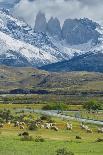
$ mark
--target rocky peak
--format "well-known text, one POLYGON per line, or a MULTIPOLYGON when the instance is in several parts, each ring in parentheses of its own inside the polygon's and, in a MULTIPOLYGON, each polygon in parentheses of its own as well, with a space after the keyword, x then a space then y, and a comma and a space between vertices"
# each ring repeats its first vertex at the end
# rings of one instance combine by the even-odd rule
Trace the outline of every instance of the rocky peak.
POLYGON ((96 30, 97 25, 95 24, 97 23, 90 21, 92 20, 87 19, 89 20, 85 19, 66 19, 64 22, 64 24, 62 28, 62 34, 63 40, 64 38, 67 42, 68 43, 72 45, 74 45, 86 43, 90 41, 91 40, 94 42, 92 43, 96 43, 98 42, 99 34, 96 30))
POLYGON ((58 36, 60 39, 61 35, 61 31, 60 20, 59 22, 58 18, 54 18, 52 16, 48 22, 47 27, 48 32, 52 35, 54 36, 58 36))
POLYGON ((34 31, 36 32, 40 32, 38 33, 44 32, 45 33, 47 29, 47 26, 45 14, 41 12, 39 12, 36 17, 34 31))

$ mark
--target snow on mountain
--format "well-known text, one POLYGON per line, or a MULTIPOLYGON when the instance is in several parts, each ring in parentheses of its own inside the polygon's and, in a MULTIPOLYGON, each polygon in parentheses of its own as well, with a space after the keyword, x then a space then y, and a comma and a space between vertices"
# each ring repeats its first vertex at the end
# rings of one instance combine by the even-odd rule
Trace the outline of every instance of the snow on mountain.
MULTIPOLYGON (((11 15, 8 10, 1 9, 0 14, 0 60, 0 64, 12 65, 19 66, 36 66, 34 67, 42 66, 44 65, 71 59, 73 56, 85 54, 87 52, 98 52, 103 51, 103 29, 100 25, 92 23, 91 21, 87 20, 81 21, 83 22, 88 25, 89 26, 87 26, 90 32, 95 36, 94 32, 99 35, 96 36, 96 38, 94 36, 94 40, 99 40, 97 44, 95 43, 91 37, 85 41, 88 41, 81 44, 72 45, 68 44, 66 40, 65 39, 61 39, 55 36, 57 27, 58 25, 59 29, 58 34, 60 33, 60 28, 59 23, 58 19, 53 19, 49 21, 49 31, 53 33, 53 36, 48 33, 40 32, 36 32, 28 25, 23 21, 16 18, 11 15), (55 26, 54 26, 55 30, 53 30, 53 22, 55 26), (91 26, 94 30, 92 33, 91 26)), ((82 26, 82 31, 84 35, 83 26, 82 24, 82 26)), ((44 19, 44 27, 46 21, 44 19)), ((85 28, 85 31, 87 31, 87 28, 85 28)), ((80 34, 80 30, 79 32, 79 36, 80 34)))
POLYGON ((40 66, 46 64, 60 61, 64 59, 66 59, 67 55, 69 58, 69 53, 68 55, 60 52, 57 48, 50 40, 48 36, 46 34, 34 32, 31 27, 26 24, 25 22, 21 21, 20 21, 12 16, 11 16, 7 10, 4 10, 0 11, 0 37, 1 35, 0 41, 0 45, 1 49, 0 54, 2 54, 6 53, 7 56, 11 53, 7 54, 9 50, 10 51, 18 52, 18 54, 22 54, 23 57, 26 58, 29 63, 34 66, 40 66))
POLYGON ((0 32, 0 37, 1 35, 0 40, 0 49, 3 49, 0 52, 0 54, 4 54, 6 52, 8 57, 12 56, 8 53, 9 50, 14 51, 16 51, 24 56, 28 61, 29 62, 33 62, 33 60, 35 65, 37 64, 38 66, 38 63, 43 64, 48 63, 46 62, 50 63, 54 61, 55 63, 57 60, 57 59, 48 53, 39 49, 40 48, 34 47, 35 46, 29 44, 22 41, 17 40, 2 32, 0 32))

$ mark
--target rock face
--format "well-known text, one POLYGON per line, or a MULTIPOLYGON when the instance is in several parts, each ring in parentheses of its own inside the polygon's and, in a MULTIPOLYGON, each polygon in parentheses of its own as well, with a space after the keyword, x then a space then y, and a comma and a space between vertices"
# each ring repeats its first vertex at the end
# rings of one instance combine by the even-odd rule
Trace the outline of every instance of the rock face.
POLYGON ((62 28, 62 35, 63 39, 65 39, 66 40, 68 44, 74 45, 86 43, 91 40, 92 40, 93 43, 97 43, 98 41, 99 34, 96 30, 96 28, 97 24, 94 22, 90 20, 86 19, 82 19, 78 20, 79 19, 68 19, 64 21, 64 24, 62 28))
POLYGON ((47 30, 50 34, 54 36, 59 36, 57 37, 61 38, 61 31, 60 20, 59 22, 58 18, 55 18, 51 17, 51 18, 48 22, 47 26, 47 30))
POLYGON ((44 32, 45 33, 47 29, 47 26, 45 14, 41 12, 39 12, 36 17, 34 31, 36 32, 40 32, 38 33, 44 32))
POLYGON ((99 43, 98 42, 99 34, 100 36, 99 31, 98 33, 96 29, 97 27, 97 23, 93 22, 93 21, 86 18, 82 19, 67 19, 65 20, 63 25, 62 28, 61 28, 59 19, 51 17, 47 24, 45 16, 45 14, 44 14, 40 12, 37 15, 35 23, 35 28, 34 28, 36 32, 42 32, 47 33, 47 32, 52 36, 58 36, 61 40, 65 40, 69 45, 75 45, 87 43, 90 41, 91 41, 95 44, 99 43))

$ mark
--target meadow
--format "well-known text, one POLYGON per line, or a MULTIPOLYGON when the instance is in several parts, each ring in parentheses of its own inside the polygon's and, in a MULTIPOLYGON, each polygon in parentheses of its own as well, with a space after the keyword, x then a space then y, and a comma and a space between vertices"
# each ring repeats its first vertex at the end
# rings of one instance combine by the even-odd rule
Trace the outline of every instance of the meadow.
MULTIPOLYGON (((29 130, 28 127, 27 122, 31 120, 32 119, 33 121, 36 120, 40 119, 43 115, 32 112, 27 111, 27 112, 23 111, 17 112, 16 109, 25 107, 30 109, 30 105, 5 105, 5 106, 1 104, 0 107, 0 111, 4 112, 5 108, 10 110, 9 111, 9 116, 11 116, 12 120, 10 124, 8 124, 8 122, 4 123, 4 124, 3 128, 0 128, 0 155, 57 155, 56 151, 61 148, 65 148, 69 151, 71 151, 76 155, 102 155, 103 153, 103 142, 97 142, 97 138, 103 139, 103 133, 98 133, 97 130, 99 128, 103 126, 101 126, 90 124, 86 124, 84 125, 88 125, 90 129, 92 129, 93 133, 88 133, 80 128, 80 122, 75 121, 65 120, 55 117, 51 117, 45 116, 49 118, 43 121, 48 123, 49 119, 51 120, 56 123, 57 128, 58 126, 58 131, 50 130, 52 129, 39 128, 36 130, 29 130), (19 120, 24 121, 27 123, 24 125, 24 129, 20 129, 20 126, 14 127, 14 120, 19 120), (22 137, 17 135, 24 132, 28 132, 29 134, 32 138, 29 142, 29 140, 22 140, 22 137), (67 130, 66 128, 66 124, 67 122, 72 123, 73 127, 73 129, 71 130, 67 130), (42 137, 43 141, 42 142, 40 141, 36 142, 35 139, 38 137, 42 137), (82 139, 77 139, 76 136, 82 137, 80 138, 82 139)), ((38 108, 42 109, 43 105, 31 105, 31 108, 38 109, 38 108)))

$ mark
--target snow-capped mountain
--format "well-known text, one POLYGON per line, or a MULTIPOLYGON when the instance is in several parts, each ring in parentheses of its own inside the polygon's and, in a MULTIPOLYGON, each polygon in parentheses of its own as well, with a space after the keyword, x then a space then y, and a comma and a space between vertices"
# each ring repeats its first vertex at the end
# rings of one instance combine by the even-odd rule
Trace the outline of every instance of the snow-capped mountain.
MULTIPOLYGON (((11 61, 18 60, 16 65, 19 66, 21 65, 21 61, 19 65, 19 61, 18 56, 20 59, 21 55, 28 63, 29 64, 33 66, 40 66, 46 64, 60 61, 69 57, 69 54, 62 52, 55 46, 47 35, 43 33, 40 33, 34 32, 34 30, 24 22, 17 19, 10 15, 8 11, 3 9, 3 10, 0 11, 0 45, 1 49, 0 52, 0 56, 1 62, 0 60, 1 65, 3 62, 5 65, 8 60, 11 65, 11 61)), ((25 65, 22 61, 22 63, 25 67, 25 65)))
MULTIPOLYGON (((102 37, 103 31, 102 27, 100 27, 100 25, 96 23, 86 19, 78 21, 77 22, 75 26, 76 27, 72 26, 71 40, 74 41, 73 36, 76 35, 78 29, 80 28, 78 35, 79 40, 81 44, 69 44, 65 37, 66 32, 68 35, 68 28, 64 34, 64 38, 61 37, 63 32, 62 32, 64 28, 60 29, 60 24, 57 18, 53 19, 52 17, 48 22, 46 26, 45 23, 45 17, 42 13, 42 18, 40 16, 40 12, 39 15, 39 19, 44 19, 43 20, 43 21, 37 19, 38 22, 36 26, 36 31, 35 31, 28 25, 23 21, 16 18, 11 15, 8 10, 1 9, 0 13, 0 64, 10 65, 15 66, 33 66, 37 67, 42 66, 48 64, 59 62, 64 60, 68 60, 72 58, 76 55, 80 55, 84 54, 89 51, 93 53, 94 52, 103 51, 103 45, 102 41, 103 41, 102 37), (38 31, 38 28, 40 31, 41 23, 44 23, 46 33, 38 31), (83 35, 88 32, 91 32, 92 38, 88 35, 84 36, 84 42, 81 42, 83 35), (58 26, 59 28, 58 32, 56 31, 58 26), (56 30, 53 30, 53 24, 54 25, 54 29, 56 30), (57 36, 55 35, 59 35, 59 39, 57 36), (83 23, 84 25, 84 31, 83 28, 83 23), (47 29, 49 31, 46 31, 46 27, 47 29), (39 23, 39 28, 38 26, 39 23)), ((71 22, 70 25, 72 25, 71 22)), ((74 25, 75 21, 73 24, 74 25)), ((43 26, 42 29, 43 31, 43 26)))

